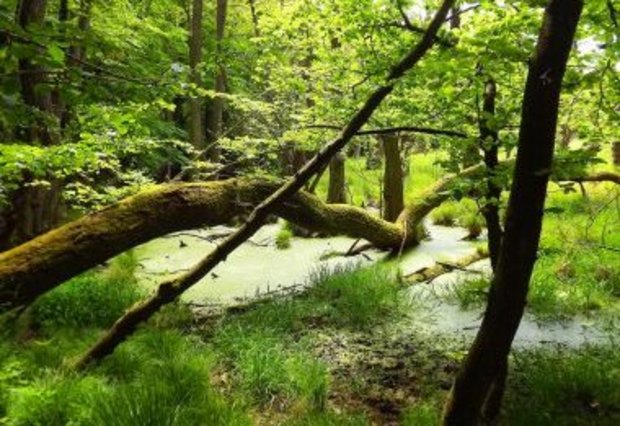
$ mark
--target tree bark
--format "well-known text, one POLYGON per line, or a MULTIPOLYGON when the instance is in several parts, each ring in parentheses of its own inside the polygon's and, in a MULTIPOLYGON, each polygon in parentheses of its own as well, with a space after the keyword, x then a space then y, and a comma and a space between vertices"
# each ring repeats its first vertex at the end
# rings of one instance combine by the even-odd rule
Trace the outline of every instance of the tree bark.
POLYGON ((217 0, 216 15, 216 71, 214 88, 216 95, 210 103, 207 113, 207 128, 206 133, 208 150, 207 154, 209 159, 215 162, 219 161, 220 157, 220 149, 218 143, 218 139, 222 136, 223 128, 223 116, 225 104, 224 99, 219 95, 226 93, 226 72, 223 60, 223 55, 222 44, 224 37, 227 13, 227 0, 217 0))
MULTIPOLYGON (((24 139, 29 142, 39 141, 45 145, 50 145, 57 142, 57 134, 50 128, 49 121, 54 116, 51 90, 45 90, 46 78, 46 69, 27 58, 21 58, 18 62, 22 98, 25 104, 33 108, 36 113, 32 123, 25 130, 24 139)), ((40 25, 44 22, 47 4, 47 0, 21 0, 18 12, 18 24, 27 32, 32 25, 40 25)))
POLYGON ((383 192, 382 215, 385 220, 392 222, 396 220, 404 208, 403 166, 400 154, 399 141, 398 135, 383 135, 380 140, 383 148, 385 164, 384 163, 383 186, 383 192))
POLYGON ((332 159, 329 164, 329 177, 328 188, 327 203, 332 204, 346 204, 347 200, 346 193, 346 188, 345 165, 346 157, 344 153, 338 152, 332 159))
MULTIPOLYGON (((545 197, 552 164, 561 85, 572 43, 583 5, 582 0, 551 0, 546 8, 535 54, 530 64, 523 101, 517 156, 507 213, 506 227, 499 258, 492 282, 486 310, 481 326, 456 378, 445 407, 443 422, 447 425, 474 425, 495 420, 483 418, 484 403, 498 395, 492 388, 503 388, 507 360, 511 345, 524 311, 531 273, 535 262, 541 230, 545 197)), ((497 406, 491 411, 498 413, 499 401, 495 401, 497 406)))
POLYGON ((186 273, 178 278, 161 284, 155 295, 131 309, 117 321, 109 331, 76 363, 76 367, 80 368, 109 354, 136 329, 139 324, 149 318, 163 306, 173 301, 194 284, 261 228, 268 216, 273 213, 286 201, 298 192, 337 152, 342 150, 350 140, 368 120, 381 103, 392 91, 397 80, 415 65, 433 45, 437 32, 444 21, 454 0, 444 0, 439 10, 435 15, 427 31, 417 45, 395 66, 391 69, 386 82, 374 91, 342 130, 339 136, 318 152, 295 176, 257 206, 252 212, 243 226, 228 237, 208 255, 186 273))
MULTIPOLYGON (((202 45, 203 0, 193 0, 190 28, 189 49, 190 81, 196 90, 202 88, 202 81, 200 67, 202 60, 202 45)), ((189 126, 188 130, 190 142, 195 148, 201 151, 205 149, 205 145, 202 110, 202 96, 196 94, 192 94, 189 99, 188 104, 189 113, 188 122, 189 126)))
POLYGON ((490 124, 495 115, 496 83, 491 77, 486 81, 484 90, 482 116, 480 120, 480 145, 484 154, 483 158, 486 169, 487 190, 485 196, 486 200, 482 208, 482 212, 487 226, 487 241, 492 268, 495 269, 499 255, 503 232, 499 215, 499 208, 502 189, 497 183, 498 147, 498 131, 490 124))

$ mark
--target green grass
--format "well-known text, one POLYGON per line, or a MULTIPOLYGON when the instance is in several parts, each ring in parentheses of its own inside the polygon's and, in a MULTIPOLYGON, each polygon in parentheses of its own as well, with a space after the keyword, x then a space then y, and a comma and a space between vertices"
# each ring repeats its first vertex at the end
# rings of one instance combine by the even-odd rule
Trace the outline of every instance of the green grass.
POLYGON ((554 349, 520 352, 516 352, 510 376, 504 415, 514 425, 614 425, 620 423, 620 357, 617 347, 613 346, 583 348, 578 351, 554 349))
MULTIPOLYGON (((203 342, 171 331, 145 330, 123 345, 101 365, 81 375, 69 372, 60 365, 53 366, 48 363, 41 363, 39 357, 28 355, 40 345, 36 340, 23 345, 3 343, 0 382, 0 419, 12 425, 62 425, 66 424, 87 425, 122 425, 139 424, 162 425, 213 424, 251 424, 244 410, 218 393, 210 383, 210 375, 215 361, 203 342)), ((70 339, 73 350, 91 342, 89 338, 79 340, 74 336, 70 339)), ((52 337, 56 344, 65 349, 69 346, 60 333, 52 337)))
POLYGON ((404 412, 402 420, 402 426, 433 426, 441 424, 441 404, 433 404, 426 402, 422 402, 410 407, 404 412))
POLYGON ((461 308, 465 310, 484 306, 487 299, 489 284, 489 279, 482 277, 476 277, 452 284, 443 295, 443 296, 447 301, 458 304, 461 308))
POLYGON ((613 200, 618 195, 617 189, 604 185, 589 188, 589 199, 585 199, 579 194, 569 194, 551 193, 547 205, 547 213, 544 220, 538 260, 534 269, 529 297, 529 308, 540 317, 556 318, 603 311, 612 313, 618 311, 618 299, 620 295, 620 254, 616 251, 620 244, 620 210, 613 200))
MULTIPOLYGON (((577 349, 543 348, 517 352, 512 355, 505 397, 499 424, 522 426, 589 425, 616 425, 620 420, 620 356, 616 345, 596 346, 577 349)), ((441 412, 448 391, 436 388, 433 392, 404 411, 402 418, 402 425, 420 426, 440 424, 441 412)))
POLYGON ((287 424, 365 424, 364 417, 333 413, 327 405, 332 379, 325 363, 312 355, 311 334, 326 328, 344 327, 353 330, 366 330, 399 314, 398 277, 389 266, 354 269, 320 270, 313 276, 313 288, 305 296, 260 304, 244 313, 224 318, 211 334, 183 333, 177 330, 188 330, 188 311, 180 305, 173 305, 159 315, 99 365, 82 374, 72 373, 68 367, 75 358, 93 343, 115 314, 132 301, 114 287, 122 283, 129 289, 136 285, 132 277, 136 264, 124 257, 116 260, 104 271, 91 272, 64 285, 62 296, 52 293, 41 301, 31 326, 44 325, 22 340, 17 340, 8 332, 0 341, 0 422, 17 425, 121 425, 138 424, 161 425, 189 425, 193 424, 234 425, 252 424, 256 416, 268 419, 284 419, 287 424), (88 309, 71 311, 67 308, 81 303, 111 313, 107 316, 92 315, 88 309), (109 294, 97 300, 107 290, 109 294))
POLYGON ((46 327, 108 327, 130 306, 142 297, 144 293, 138 285, 134 277, 134 272, 137 266, 137 262, 132 252, 127 252, 112 260, 110 266, 103 272, 91 271, 83 274, 58 287, 41 298, 32 308, 30 315, 35 324, 46 327))
POLYGON ((452 201, 450 202, 446 202, 432 211, 430 216, 433 223, 437 225, 448 226, 455 226, 460 215, 459 203, 452 201))
POLYGON ((293 237, 293 233, 289 228, 283 227, 276 236, 275 244, 278 249, 281 250, 287 249, 291 247, 291 241, 293 237))
POLYGON ((367 268, 357 269, 318 270, 312 279, 312 288, 302 296, 284 300, 278 300, 259 305, 245 313, 225 318, 216 330, 212 340, 212 351, 217 354, 224 371, 231 371, 234 387, 241 390, 243 397, 262 407, 286 406, 310 412, 325 412, 330 380, 326 365, 310 355, 312 334, 326 328, 344 328, 354 330, 366 330, 400 314, 405 305, 399 297, 399 284, 397 274, 387 266, 375 266, 367 268))
POLYGON ((459 225, 464 228, 468 230, 468 234, 465 239, 473 240, 478 238, 481 234, 485 226, 485 222, 481 214, 474 212, 472 213, 468 213, 462 216, 459 221, 459 225))
POLYGON ((450 226, 459 226, 467 228, 472 236, 477 233, 476 237, 481 233, 484 222, 474 201, 470 199, 463 199, 457 202, 452 200, 445 202, 431 212, 430 217, 433 223, 437 225, 450 226))
MULTIPOLYGON (((600 317, 616 317, 620 311, 620 255, 617 250, 620 245, 620 210, 617 204, 618 189, 609 185, 588 186, 588 199, 583 198, 581 194, 565 194, 557 191, 555 185, 551 183, 549 197, 547 202, 538 256, 531 279, 527 310, 541 320, 559 320, 582 315, 596 315, 600 317)), ((481 306, 486 302, 487 280, 476 279, 454 284, 444 295, 447 300, 457 303, 465 309, 481 306)), ((456 217, 456 204, 445 203, 443 208, 450 212, 451 217, 456 217)), ((434 212, 444 217, 441 208, 434 212)))

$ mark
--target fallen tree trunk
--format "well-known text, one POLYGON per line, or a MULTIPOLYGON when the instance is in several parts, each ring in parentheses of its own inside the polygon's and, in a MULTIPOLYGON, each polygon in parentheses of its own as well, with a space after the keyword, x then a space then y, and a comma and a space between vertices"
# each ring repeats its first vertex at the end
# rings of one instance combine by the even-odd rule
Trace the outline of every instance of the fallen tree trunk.
POLYGON ((481 260, 488 258, 490 254, 479 251, 474 252, 453 262, 438 262, 428 267, 423 268, 403 277, 406 284, 413 284, 432 281, 440 276, 456 270, 463 270, 467 271, 465 268, 470 265, 481 260))
MULTIPOLYGON (((279 186, 279 182, 261 182, 231 179, 224 181, 204 183, 163 185, 147 190, 100 211, 86 216, 0 254, 0 306, 3 310, 29 305, 38 297, 70 278, 93 267, 118 254, 140 244, 172 232, 229 223, 237 216, 246 212, 271 193, 279 186)), ((274 211, 280 216, 303 227, 331 234, 344 234, 357 238, 365 238, 380 248, 388 249, 398 247, 403 241, 402 230, 396 225, 382 220, 357 207, 345 205, 326 205, 315 196, 305 193, 300 193, 274 211)), ((416 243, 411 239, 407 245, 416 243)))
MULTIPOLYGON (((224 181, 201 183, 181 183, 156 186, 95 213, 83 217, 0 254, 0 312, 29 305, 40 296, 69 279, 133 247, 173 232, 229 223, 237 216, 248 211, 280 185, 278 181, 253 181, 242 179, 232 179, 224 181)), ((395 223, 385 221, 358 207, 335 204, 328 205, 312 194, 301 191, 274 212, 280 217, 308 229, 334 235, 340 234, 365 239, 379 249, 394 250, 412 246, 417 243, 416 232, 406 232, 415 229, 430 212, 450 197, 450 188, 459 178, 475 178, 484 172, 484 165, 479 165, 466 169, 457 175, 449 175, 439 180, 421 196, 410 201, 395 223)), ((503 162, 502 167, 511 166, 513 163, 503 162)), ((618 181, 616 176, 607 181, 618 181)), ((595 175, 598 182, 601 176, 595 175)))

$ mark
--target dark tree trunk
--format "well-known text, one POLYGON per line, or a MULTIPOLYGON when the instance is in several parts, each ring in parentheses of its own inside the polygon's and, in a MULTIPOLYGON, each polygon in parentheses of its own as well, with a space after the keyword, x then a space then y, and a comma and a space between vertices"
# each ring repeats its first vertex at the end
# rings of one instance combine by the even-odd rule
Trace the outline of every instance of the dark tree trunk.
MULTIPOLYGON (((50 122, 53 122, 54 111, 51 93, 51 87, 46 91, 47 78, 46 69, 35 63, 29 58, 21 58, 18 62, 22 98, 25 104, 33 108, 35 115, 33 122, 25 129, 23 137, 27 141, 32 142, 37 140, 46 145, 56 144, 57 137, 50 122)), ((43 24, 45 17, 47 0, 22 0, 19 6, 18 15, 18 23, 27 32, 30 26, 43 24)))
POLYGON ((620 141, 616 141, 612 143, 612 156, 613 164, 617 166, 620 166, 620 141))
POLYGON ((258 14, 256 9, 255 0, 248 0, 250 8, 253 25, 254 36, 259 38, 260 34, 260 30, 259 23, 258 14))
POLYGON ((399 139, 398 135, 382 135, 380 138, 384 154, 383 192, 382 215, 385 220, 392 222, 396 220, 404 208, 403 168, 399 146, 399 139))
MULTIPOLYGON (((202 44, 203 0, 193 0, 192 6, 190 27, 189 48, 190 82, 197 88, 202 88, 202 83, 201 74, 199 67, 202 61, 202 44)), ((202 97, 195 94, 191 94, 188 103, 189 116, 188 121, 189 126, 188 130, 190 142, 197 150, 204 150, 205 146, 203 122, 202 109, 202 97)))
POLYGON ((490 77, 485 84, 483 100, 483 112, 480 122, 480 142, 481 148, 484 154, 484 162, 487 169, 487 190, 485 196, 486 201, 482 208, 482 212, 487 226, 489 255, 491 260, 492 268, 495 269, 499 255, 502 238, 502 229, 499 214, 499 209, 502 187, 497 183, 496 170, 498 163, 498 134, 497 129, 490 124, 495 114, 496 82, 490 77))
MULTIPOLYGON (((77 41, 69 46, 66 62, 68 68, 79 69, 83 67, 83 63, 86 59, 86 49, 84 37, 90 28, 90 19, 92 4, 92 0, 80 0, 78 10, 78 32, 79 36, 77 41)), ((72 106, 68 104, 59 96, 56 106, 60 121, 60 128, 63 132, 73 119, 72 106)), ((63 14, 69 15, 68 8, 63 14)))
MULTIPOLYGON (((207 155, 213 161, 219 161, 220 157, 220 148, 218 144, 218 139, 222 136, 223 128, 223 117, 225 105, 224 99, 220 96, 216 96, 211 102, 207 111, 206 127, 207 129, 206 134, 208 150, 207 155)), ((223 55, 222 44, 224 37, 227 13, 227 0, 217 0, 216 17, 216 70, 214 90, 218 94, 226 93, 226 72, 223 60, 223 55)))
POLYGON ((492 282, 485 314, 476 338, 457 376, 446 404, 444 414, 444 425, 474 425, 495 420, 483 418, 483 410, 491 414, 499 412, 498 390, 503 389, 506 366, 511 344, 522 317, 525 306, 531 274, 536 258, 542 223, 544 203, 552 163, 561 85, 572 43, 583 5, 582 0, 551 0, 546 8, 535 54, 530 64, 524 95, 517 156, 507 213, 506 228, 497 265, 492 282), (488 407, 494 402, 496 407, 488 407))
POLYGON ((329 181, 328 188, 327 203, 332 204, 346 204, 347 200, 346 193, 346 188, 345 165, 346 157, 344 153, 338 152, 332 159, 329 164, 329 181))
POLYGON ((9 249, 11 247, 29 240, 51 229, 61 221, 64 213, 62 199, 62 181, 55 179, 49 179, 49 185, 41 186, 26 186, 32 179, 26 178, 22 186, 12 194, 10 206, 2 214, 3 227, 0 231, 0 251, 9 249))

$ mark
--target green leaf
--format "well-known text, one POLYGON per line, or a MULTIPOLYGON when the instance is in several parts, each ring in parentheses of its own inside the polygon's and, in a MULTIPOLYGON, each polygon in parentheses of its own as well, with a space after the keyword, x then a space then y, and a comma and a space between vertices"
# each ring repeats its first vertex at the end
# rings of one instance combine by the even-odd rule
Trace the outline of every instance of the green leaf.
POLYGON ((53 62, 60 64, 62 64, 64 61, 65 52, 59 46, 55 44, 52 44, 47 47, 48 53, 53 62))

